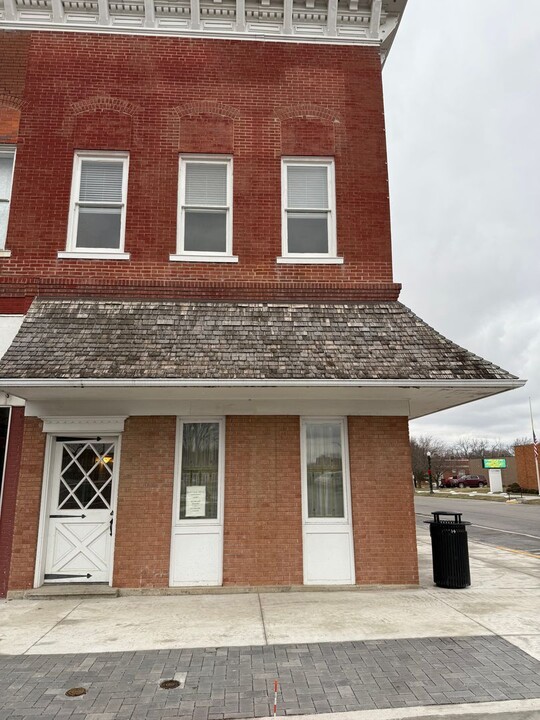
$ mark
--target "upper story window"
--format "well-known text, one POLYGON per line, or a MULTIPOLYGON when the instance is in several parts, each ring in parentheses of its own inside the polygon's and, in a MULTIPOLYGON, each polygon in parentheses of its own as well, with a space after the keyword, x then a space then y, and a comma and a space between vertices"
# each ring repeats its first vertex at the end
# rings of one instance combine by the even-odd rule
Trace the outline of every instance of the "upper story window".
POLYGON ((15 148, 8 146, 0 146, 0 250, 4 250, 6 239, 9 215, 13 174, 15 159, 15 148))
POLYGON ((86 256, 94 258, 113 257, 129 258, 129 254, 123 253, 124 247, 128 170, 128 155, 124 153, 92 153, 78 152, 75 157, 71 199, 71 207, 68 234, 67 253, 59 253, 60 257, 86 256))
POLYGON ((178 236, 178 249, 176 255, 171 255, 171 260, 236 262, 239 258, 232 256, 232 159, 213 156, 185 156, 180 159, 178 236))
POLYGON ((282 161, 282 256, 277 262, 327 262, 342 263, 343 259, 337 257, 336 241, 334 159, 308 158, 289 158, 282 161))

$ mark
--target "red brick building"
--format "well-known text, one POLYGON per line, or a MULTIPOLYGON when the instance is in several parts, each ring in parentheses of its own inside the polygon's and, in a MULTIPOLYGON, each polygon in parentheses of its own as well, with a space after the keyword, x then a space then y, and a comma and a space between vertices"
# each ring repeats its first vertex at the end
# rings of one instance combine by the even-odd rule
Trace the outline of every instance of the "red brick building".
POLYGON ((0 529, 2 590, 21 591, 47 583, 99 582, 123 589, 175 586, 277 586, 417 583, 417 572, 408 419, 517 387, 520 380, 444 339, 398 302, 400 286, 393 279, 381 67, 405 7, 405 0, 278 1, 146 0, 137 4, 51 0, 28 7, 4 0, 0 49, 4 69, 0 81, 0 264, 0 322, 7 351, 0 364, 0 389, 13 412, 0 529))
POLYGON ((535 491, 539 490, 536 467, 536 459, 534 449, 534 445, 532 444, 515 446, 516 480, 520 487, 527 490, 535 491))

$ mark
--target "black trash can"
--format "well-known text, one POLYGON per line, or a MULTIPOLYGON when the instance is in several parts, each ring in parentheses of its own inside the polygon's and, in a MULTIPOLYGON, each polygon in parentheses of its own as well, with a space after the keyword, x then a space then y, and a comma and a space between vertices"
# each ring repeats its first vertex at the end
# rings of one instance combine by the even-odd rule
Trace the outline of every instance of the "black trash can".
POLYGON ((436 585, 443 588, 462 589, 471 585, 468 547, 467 526, 472 523, 461 521, 462 513, 440 512, 433 512, 434 520, 426 521, 430 526, 430 531, 432 546, 433 570, 433 578, 436 585), (441 519, 441 517, 450 517, 453 519, 441 519))

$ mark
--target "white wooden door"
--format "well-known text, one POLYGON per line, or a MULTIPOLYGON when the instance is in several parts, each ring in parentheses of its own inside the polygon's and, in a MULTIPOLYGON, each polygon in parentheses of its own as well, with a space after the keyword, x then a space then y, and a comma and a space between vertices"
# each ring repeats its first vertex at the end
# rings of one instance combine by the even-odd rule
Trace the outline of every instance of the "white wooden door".
POLYGON ((47 520, 45 570, 44 579, 45 583, 78 583, 109 582, 111 575, 112 540, 114 515, 116 438, 86 439, 82 438, 58 438, 55 442, 49 489, 49 509, 47 520))
POLYGON ((222 584, 223 570, 223 496, 224 474, 224 419, 185 420, 179 419, 177 433, 175 495, 171 551, 170 586, 218 586, 222 584))
POLYGON ((350 486, 346 418, 341 418, 303 419, 301 430, 303 534, 303 550, 304 584, 320 585, 335 584, 346 585, 355 583, 353 536, 350 497, 350 486))

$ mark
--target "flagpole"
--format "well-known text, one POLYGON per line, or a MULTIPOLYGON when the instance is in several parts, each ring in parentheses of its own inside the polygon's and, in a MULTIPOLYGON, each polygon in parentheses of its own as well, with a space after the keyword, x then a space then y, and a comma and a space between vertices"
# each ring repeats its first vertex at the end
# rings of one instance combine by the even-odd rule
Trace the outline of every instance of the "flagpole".
POLYGON ((536 474, 537 484, 540 495, 540 476, 538 456, 538 447, 535 434, 533 416, 531 399, 529 396, 530 415, 533 440, 533 451, 535 460, 536 474))

